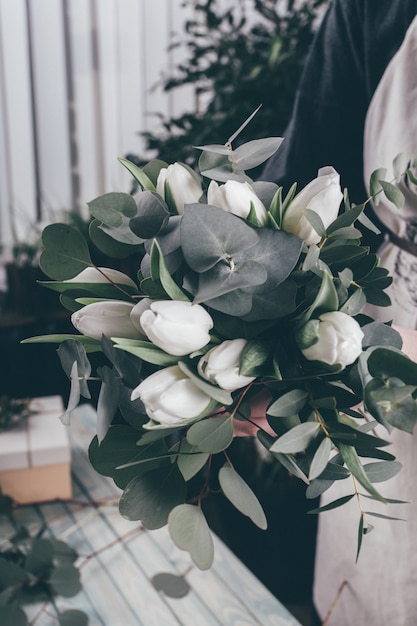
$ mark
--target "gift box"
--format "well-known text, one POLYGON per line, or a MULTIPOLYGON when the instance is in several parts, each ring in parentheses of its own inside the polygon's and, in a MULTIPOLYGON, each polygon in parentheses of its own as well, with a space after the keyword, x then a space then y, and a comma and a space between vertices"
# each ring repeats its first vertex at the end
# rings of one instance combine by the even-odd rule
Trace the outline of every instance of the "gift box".
POLYGON ((71 454, 67 429, 58 418, 64 411, 63 403, 60 396, 51 396, 31 400, 29 404, 30 413, 28 417, 23 419, 13 428, 0 434, 0 486, 3 493, 9 495, 18 503, 22 504, 48 501, 58 499, 70 499, 72 494, 71 477, 71 454))

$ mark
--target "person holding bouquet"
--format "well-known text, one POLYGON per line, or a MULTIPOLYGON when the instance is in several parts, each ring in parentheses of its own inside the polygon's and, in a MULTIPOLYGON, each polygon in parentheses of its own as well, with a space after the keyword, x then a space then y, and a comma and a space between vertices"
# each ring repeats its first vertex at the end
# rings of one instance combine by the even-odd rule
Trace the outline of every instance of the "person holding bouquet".
MULTIPOLYGON (((366 186, 373 170, 384 167, 392 174, 392 161, 401 153, 404 160, 411 159, 417 153, 417 1, 410 0, 333 0, 322 21, 300 83, 291 120, 280 149, 268 162, 261 178, 275 181, 285 186, 296 180, 302 185, 314 176, 318 168, 332 164, 341 176, 342 186, 348 187, 351 201, 359 204, 370 195, 366 186)), ((390 435, 392 452, 403 461, 404 467, 398 475, 388 483, 388 497, 409 503, 397 506, 398 516, 406 521, 377 520, 378 530, 367 538, 355 564, 356 535, 354 524, 346 524, 346 516, 358 517, 356 502, 319 516, 315 571, 314 602, 320 618, 328 626, 346 626, 366 624, 370 626, 410 626, 416 623, 417 605, 417 501, 415 487, 417 468, 417 442, 412 435, 397 430, 390 435)), ((417 186, 401 181, 399 185, 405 196, 404 206, 399 210, 384 197, 370 216, 384 234, 371 244, 377 244, 381 265, 390 270, 394 280, 389 292, 392 304, 385 309, 372 310, 371 314, 385 321, 392 320, 403 336, 403 350, 417 360, 417 205, 417 186)), ((331 500, 343 495, 343 481, 338 481, 340 487, 333 486, 331 500)))

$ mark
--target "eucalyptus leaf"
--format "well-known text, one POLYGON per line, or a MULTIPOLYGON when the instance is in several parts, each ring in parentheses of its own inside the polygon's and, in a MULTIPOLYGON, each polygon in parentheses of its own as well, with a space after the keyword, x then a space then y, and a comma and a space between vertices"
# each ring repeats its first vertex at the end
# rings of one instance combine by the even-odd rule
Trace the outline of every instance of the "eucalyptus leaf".
POLYGON ((379 182, 387 199, 394 204, 397 208, 401 208, 403 206, 405 199, 403 193, 394 185, 386 181, 380 180, 379 182))
POLYGON ((58 618, 59 626, 88 626, 89 619, 87 615, 83 611, 76 609, 67 609, 59 614, 58 618))
POLYGON ((197 446, 190 445, 188 441, 184 439, 178 447, 178 451, 177 464, 180 471, 186 481, 190 480, 202 469, 209 459, 209 453, 202 453, 197 446))
POLYGON ((316 422, 306 422, 296 426, 280 437, 278 439, 270 448, 270 452, 277 453, 292 454, 303 451, 307 448, 317 435, 320 428, 319 424, 316 422))
POLYGON ((315 509, 308 511, 309 514, 318 514, 326 511, 333 510, 338 507, 342 506, 348 502, 353 498, 355 494, 351 494, 339 498, 327 504, 315 509))
POLYGON ((154 237, 168 224, 170 214, 166 204, 159 194, 153 191, 146 190, 140 193, 137 197, 137 201, 138 209, 137 214, 130 219, 129 226, 133 233, 138 237, 144 239, 148 239, 154 237))
POLYGON ((116 228, 110 227, 103 224, 97 219, 92 220, 89 227, 89 235, 92 242, 98 249, 110 258, 125 258, 142 250, 143 240, 135 235, 128 226, 128 220, 125 218, 120 226, 116 228))
POLYGON ((267 521, 262 507, 254 493, 247 484, 231 465, 225 464, 220 470, 218 476, 220 485, 223 492, 232 504, 244 515, 250 518, 255 525, 264 530, 267 528, 267 521))
POLYGON ((123 220, 123 216, 132 217, 136 214, 137 210, 135 200, 128 194, 120 192, 109 192, 87 203, 90 211, 91 215, 108 226, 113 227, 117 227, 121 226, 123 220))
POLYGON ((386 168, 379 168, 372 172, 370 179, 370 193, 373 199, 374 204, 377 206, 380 200, 380 193, 382 190, 381 179, 385 179, 387 172, 386 168))
POLYGON ((308 393, 302 389, 295 389, 283 394, 268 407, 266 414, 277 417, 290 417, 293 415, 298 414, 301 409, 305 406, 308 398, 308 393))
POLYGON ((317 449, 313 457, 310 467, 309 476, 308 475, 310 482, 321 475, 328 463, 333 444, 329 437, 325 437, 320 444, 317 449))
POLYGON ((229 446, 233 439, 233 425, 231 416, 224 417, 213 417, 202 420, 192 425, 187 432, 187 440, 189 444, 196 447, 202 452, 214 454, 222 451, 229 446))
POLYGON ((76 567, 69 563, 61 563, 52 570, 49 580, 49 582, 54 592, 65 597, 71 597, 77 594, 82 589, 80 579, 80 572, 76 567))
POLYGON ((97 433, 99 445, 104 438, 115 416, 118 407, 119 397, 118 391, 119 389, 117 379, 114 370, 106 366, 98 369, 98 373, 102 380, 101 386, 97 402, 97 433))
POLYGON ((339 441, 338 448, 347 466, 359 483, 372 495, 381 502, 386 503, 386 501, 373 486, 368 478, 364 469, 354 448, 339 441))
POLYGON ((172 365, 177 363, 177 357, 168 354, 150 342, 138 340, 125 340, 122 338, 117 338, 115 345, 115 348, 125 351, 140 358, 149 363, 157 365, 166 366, 172 365))
POLYGON ((177 506, 184 503, 186 496, 186 484, 176 464, 170 464, 169 466, 156 469, 146 472, 132 479, 125 489, 120 499, 119 508, 121 515, 130 520, 140 520, 147 529, 154 529, 162 527, 167 523, 169 513, 177 506))
POLYGON ((171 512, 168 519, 168 529, 172 540, 180 549, 188 551, 194 563, 202 570, 206 570, 210 568, 213 562, 214 556, 214 546, 211 532, 201 508, 190 504, 183 504, 175 507, 171 512))
POLYGON ((0 605, 0 621, 3 626, 27 626, 28 624, 27 616, 19 605, 18 605, 17 601, 4 605, 0 605))
POLYGON ((73 365, 75 361, 77 365, 77 371, 76 375, 79 381, 79 390, 81 395, 89 400, 91 397, 88 387, 87 380, 91 374, 91 365, 87 356, 84 345, 78 340, 69 339, 61 343, 57 351, 62 367, 66 375, 71 378, 73 377, 73 365))
POLYGON ((281 137, 267 137, 269 138, 256 139, 243 144, 234 150, 233 160, 238 170, 249 170, 256 167, 265 161, 277 151, 283 140, 281 137))
POLYGON ((46 226, 42 234, 42 242, 44 249, 40 257, 39 263, 42 270, 46 275, 55 280, 66 280, 74 277, 87 267, 92 266, 92 263, 87 243, 82 234, 76 229, 66 224, 61 224, 57 223, 46 226))
POLYGON ((363 467, 368 478, 372 483, 381 482, 388 480, 396 475, 402 468, 402 464, 396 461, 384 461, 380 462, 377 462, 365 464, 363 467))

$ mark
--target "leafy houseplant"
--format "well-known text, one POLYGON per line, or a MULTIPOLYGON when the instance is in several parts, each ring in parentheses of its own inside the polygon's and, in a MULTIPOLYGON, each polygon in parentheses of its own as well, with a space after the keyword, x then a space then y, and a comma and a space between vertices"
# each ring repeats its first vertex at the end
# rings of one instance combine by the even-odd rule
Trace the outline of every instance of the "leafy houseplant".
MULTIPOLYGON (((137 263, 137 276, 128 276, 112 268, 97 267, 92 263, 86 239, 69 225, 53 224, 44 229, 41 268, 52 280, 43 284, 60 294, 62 304, 72 311, 72 323, 80 334, 43 336, 26 341, 60 343, 58 354, 71 383, 69 403, 62 420, 67 424, 81 397, 90 398, 89 380, 99 382, 97 436, 90 445, 90 460, 97 471, 110 476, 123 491, 119 504, 122 515, 151 529, 167 524, 172 538, 203 569, 212 565, 213 545, 201 503, 213 489, 220 489, 236 508, 263 530, 268 523, 256 496, 234 468, 227 450, 236 436, 255 436, 271 457, 308 485, 307 498, 317 497, 338 480, 352 480, 352 493, 325 508, 336 507, 355 497, 359 500, 359 552, 363 536, 370 527, 360 488, 374 501, 388 502, 373 483, 391 478, 400 468, 379 431, 397 428, 411 432, 417 418, 417 365, 401 352, 402 340, 397 330, 366 315, 366 303, 385 307, 390 301, 385 291, 392 279, 367 247, 362 246, 358 224, 369 224, 363 213, 364 205, 352 206, 340 188, 339 175, 328 166, 299 193, 294 185, 285 197, 275 183, 253 182, 245 172, 257 167, 279 147, 282 139, 274 137, 233 147, 231 142, 200 146, 199 176, 185 164, 152 161, 142 169, 121 158, 141 189, 136 196, 112 192, 90 202, 90 239, 111 258, 131 256, 137 263), (93 373, 94 359, 101 358, 93 373)), ((380 169, 371 179, 371 197, 375 202, 381 193, 400 206, 402 194, 380 169)), ((395 159, 395 176, 416 180, 417 159, 395 159)))
MULTIPOLYGON (((223 11, 215 0, 203 0, 193 4, 194 17, 186 22, 184 31, 173 46, 185 48, 187 60, 172 69, 172 74, 162 80, 164 91, 174 93, 183 86, 192 86, 196 95, 195 110, 170 118, 161 117, 163 132, 144 132, 147 150, 171 163, 180 159, 195 168, 198 158, 193 146, 205 144, 215 138, 229 137, 235 129, 261 103, 262 115, 256 116, 251 125, 250 139, 282 134, 289 120, 296 88, 314 33, 319 12, 328 0, 304 0, 300 3, 293 0, 241 0, 223 11), (249 20, 246 13, 249 8, 253 16, 249 20)), ((141 156, 128 155, 128 159, 143 166, 144 161, 141 156)), ((246 140, 244 132, 240 139, 246 140)))

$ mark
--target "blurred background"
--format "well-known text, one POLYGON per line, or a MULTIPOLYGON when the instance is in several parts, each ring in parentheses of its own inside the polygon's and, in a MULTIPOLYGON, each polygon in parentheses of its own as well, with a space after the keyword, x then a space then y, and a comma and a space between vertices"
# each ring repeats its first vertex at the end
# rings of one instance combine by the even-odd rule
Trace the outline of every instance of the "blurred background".
MULTIPOLYGON (((192 146, 208 143, 223 143, 261 103, 262 108, 241 136, 241 141, 274 135, 282 136, 291 113, 296 87, 316 29, 327 0, 49 0, 0 0, 0 357, 1 361, 0 394, 16 398, 60 394, 67 400, 68 384, 52 345, 19 345, 23 338, 35 335, 70 331, 69 314, 60 306, 55 293, 37 285, 36 280, 44 278, 38 267, 42 228, 50 222, 63 221, 87 230, 89 218, 86 203, 105 192, 131 190, 131 177, 116 159, 122 155, 142 165, 153 157, 170 162, 181 160, 195 166, 198 153, 192 146)), ((285 567, 260 567, 259 546, 264 543, 266 556, 271 548, 271 536, 254 535, 243 551, 240 533, 222 531, 221 516, 232 517, 235 512, 227 510, 213 516, 213 526, 225 538, 274 591, 279 588, 288 604, 310 599, 315 522, 306 522, 305 509, 311 507, 288 478, 278 480, 275 500, 268 499, 268 514, 276 524, 274 539, 285 567), (281 542, 291 534, 294 540, 281 542), (294 557, 294 541, 299 548, 294 557)), ((255 458, 256 472, 250 471, 262 484, 273 483, 270 470, 255 458)), ((244 527, 242 533, 254 532, 244 527)))

